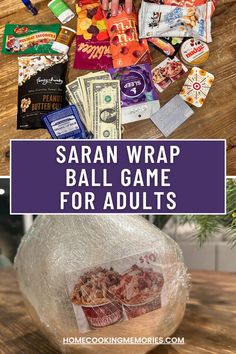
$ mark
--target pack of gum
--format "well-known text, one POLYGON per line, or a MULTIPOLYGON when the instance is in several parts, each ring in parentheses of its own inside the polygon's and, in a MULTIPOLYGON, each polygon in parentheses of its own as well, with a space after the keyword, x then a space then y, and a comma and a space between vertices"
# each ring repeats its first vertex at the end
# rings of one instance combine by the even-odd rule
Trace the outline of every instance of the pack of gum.
POLYGON ((71 105, 56 111, 54 111, 42 117, 44 123, 50 134, 53 139, 87 139, 87 132, 82 122, 79 114, 77 109, 75 105, 71 105))

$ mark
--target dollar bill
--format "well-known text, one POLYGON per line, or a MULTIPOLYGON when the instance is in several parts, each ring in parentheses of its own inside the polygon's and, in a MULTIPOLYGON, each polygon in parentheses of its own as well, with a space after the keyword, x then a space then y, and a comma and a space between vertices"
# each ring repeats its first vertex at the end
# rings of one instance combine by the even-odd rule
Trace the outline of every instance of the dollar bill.
POLYGON ((75 100, 73 98, 71 94, 68 90, 67 88, 66 91, 66 100, 68 101, 69 105, 71 105, 75 104, 75 100))
POLYGON ((95 80, 111 80, 111 76, 109 73, 103 72, 98 72, 98 73, 86 75, 86 76, 80 78, 81 86, 83 94, 84 100, 86 102, 88 111, 90 114, 91 101, 90 83, 95 80))
MULTIPOLYGON (((110 74, 103 71, 99 71, 101 72, 94 73, 90 73, 84 76, 80 77, 81 86, 82 92, 83 90, 84 99, 90 100, 91 91, 90 93, 90 85, 91 81, 98 80, 111 80, 111 76, 110 74)), ((89 100, 88 102, 90 104, 89 100)))
POLYGON ((92 124, 92 131, 95 139, 121 139, 121 117, 120 84, 119 80, 112 80, 108 81, 100 80, 91 81, 91 102, 92 124))
POLYGON ((81 118, 86 127, 87 127, 86 117, 85 110, 82 99, 82 95, 80 87, 78 83, 77 79, 73 81, 66 86, 69 98, 69 101, 76 105, 77 108, 79 112, 81 118))

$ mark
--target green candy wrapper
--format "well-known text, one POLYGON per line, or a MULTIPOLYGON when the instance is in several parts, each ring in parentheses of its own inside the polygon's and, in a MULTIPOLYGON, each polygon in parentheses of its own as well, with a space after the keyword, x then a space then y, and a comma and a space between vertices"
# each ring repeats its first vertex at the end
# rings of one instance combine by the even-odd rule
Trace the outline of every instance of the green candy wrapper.
POLYGON ((58 34, 60 30, 60 24, 40 25, 24 25, 10 24, 6 24, 3 39, 2 53, 5 54, 55 54, 59 54, 51 49, 52 45, 58 34))

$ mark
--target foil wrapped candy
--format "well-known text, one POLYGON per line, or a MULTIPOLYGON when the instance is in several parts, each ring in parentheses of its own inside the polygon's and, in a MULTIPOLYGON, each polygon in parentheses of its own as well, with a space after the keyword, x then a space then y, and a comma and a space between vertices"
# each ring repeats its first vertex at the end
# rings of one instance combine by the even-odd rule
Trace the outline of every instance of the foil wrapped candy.
MULTIPOLYGON (((140 216, 108 215, 104 216, 66 216, 38 216, 30 230, 23 238, 15 260, 15 268, 19 285, 29 312, 39 327, 62 352, 93 353, 124 353, 130 350, 130 346, 98 345, 63 345, 63 338, 81 337, 163 337, 170 336, 177 328, 183 317, 189 290, 189 278, 183 262, 182 253, 176 242, 140 216), (110 326, 81 333, 77 323, 66 281, 66 274, 97 266, 109 262, 144 253, 152 249, 157 256, 157 262, 161 267, 164 280, 163 296, 164 300, 161 307, 145 314, 126 321, 122 321, 110 326)), ((132 345, 132 353, 145 353, 153 347, 149 345, 132 345)))

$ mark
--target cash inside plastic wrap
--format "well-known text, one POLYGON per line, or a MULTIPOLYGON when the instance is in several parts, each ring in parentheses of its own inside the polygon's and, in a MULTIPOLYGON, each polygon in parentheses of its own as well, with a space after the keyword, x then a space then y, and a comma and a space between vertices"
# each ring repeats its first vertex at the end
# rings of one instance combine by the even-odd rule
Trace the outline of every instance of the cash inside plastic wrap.
MULTIPOLYGON (((175 241, 140 216, 96 216, 89 215, 85 216, 38 216, 30 230, 23 238, 15 260, 15 268, 21 291, 28 309, 35 322, 48 337, 55 344, 64 352, 93 353, 124 353, 131 348, 125 345, 120 346, 102 345, 97 346, 89 345, 63 345, 63 338, 80 337, 159 337, 170 336, 179 325, 183 317, 189 290, 189 278, 183 260, 181 250, 175 241)), ((144 353, 151 349, 151 345, 132 345, 132 353, 144 353)))

